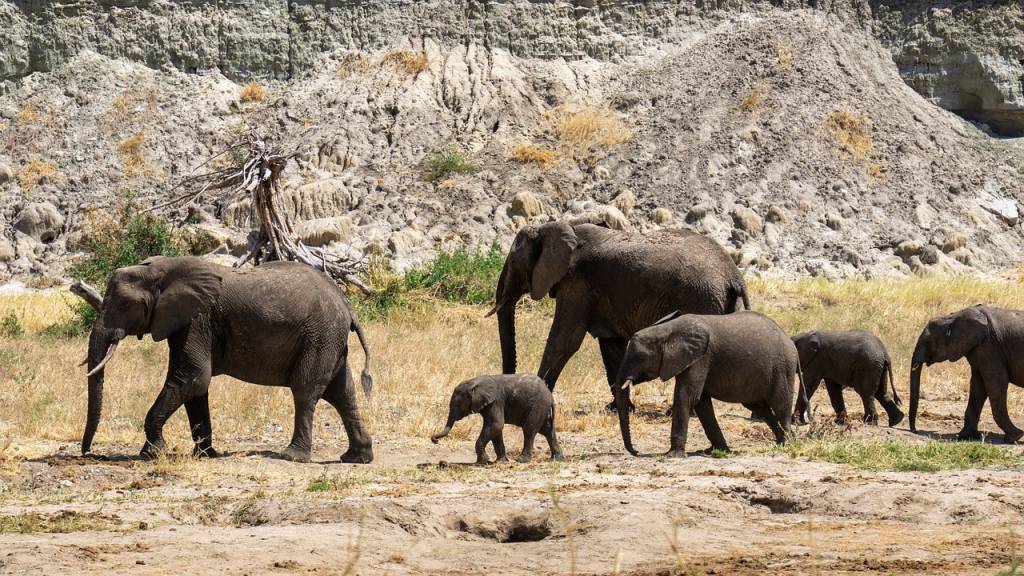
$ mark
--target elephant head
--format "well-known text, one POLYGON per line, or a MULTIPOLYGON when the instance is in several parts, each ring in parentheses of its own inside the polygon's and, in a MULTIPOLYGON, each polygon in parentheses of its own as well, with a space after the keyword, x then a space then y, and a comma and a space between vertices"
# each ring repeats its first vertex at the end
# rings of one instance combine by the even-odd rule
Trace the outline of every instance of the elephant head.
POLYGON ((945 361, 954 362, 964 357, 987 338, 990 330, 990 321, 982 306, 978 305, 952 314, 931 319, 921 333, 914 348, 911 361, 909 423, 911 431, 916 431, 916 418, 920 392, 921 373, 923 366, 945 361))
POLYGON ((799 334, 791 338, 798 352, 800 364, 801 367, 805 368, 811 364, 821 349, 821 339, 820 334, 816 331, 812 331, 799 334))
POLYGON ((195 258, 176 258, 154 257, 134 266, 119 268, 112 275, 107 285, 101 312, 90 333, 87 358, 88 368, 88 406, 86 423, 82 441, 82 454, 88 453, 101 416, 104 375, 104 369, 123 337, 134 335, 140 339, 150 333, 155 341, 164 340, 190 323, 197 315, 210 309, 220 295, 222 279, 216 266, 195 258))
POLYGON ((708 352, 709 334, 705 326, 698 321, 686 316, 676 317, 672 315, 650 327, 638 332, 630 339, 613 388, 615 394, 621 432, 626 450, 636 456, 631 439, 628 404, 631 386, 657 378, 666 381, 680 374, 708 352))
POLYGON ((478 413, 496 400, 496 387, 488 386, 475 379, 462 382, 456 387, 451 396, 449 406, 449 415, 444 429, 431 437, 432 442, 438 443, 440 439, 448 435, 456 422, 474 413, 478 413))
POLYGON ((579 243, 574 229, 568 222, 552 222, 539 226, 528 226, 519 231, 508 254, 496 288, 496 304, 488 315, 498 313, 503 373, 511 374, 516 372, 516 349, 514 316, 516 303, 527 291, 534 300, 539 300, 549 293, 553 298, 557 291, 557 284, 569 273, 573 253, 579 243))

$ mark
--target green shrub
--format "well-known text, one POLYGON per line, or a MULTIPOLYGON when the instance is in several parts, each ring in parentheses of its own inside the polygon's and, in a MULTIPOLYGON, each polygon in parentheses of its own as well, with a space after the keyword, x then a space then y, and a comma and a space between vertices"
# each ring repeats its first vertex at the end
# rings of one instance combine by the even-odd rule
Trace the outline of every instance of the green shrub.
POLYGON ((469 174, 477 171, 478 167, 467 160, 461 153, 456 150, 448 150, 433 154, 428 161, 426 180, 436 183, 453 174, 469 174))
POLYGON ((87 334, 91 329, 97 317, 97 311, 85 301, 75 299, 66 302, 72 314, 64 320, 47 326, 42 333, 47 336, 58 338, 76 338, 87 334))
POLYGON ((496 285, 506 256, 495 248, 482 252, 472 252, 462 249, 449 253, 439 255, 436 260, 422 268, 414 269, 406 273, 406 284, 410 289, 427 289, 432 296, 452 302, 471 304, 485 304, 494 302, 496 285))
POLYGON ((976 442, 947 442, 933 441, 921 444, 910 444, 902 442, 841 439, 831 439, 819 440, 812 439, 789 442, 781 447, 771 448, 795 458, 804 458, 848 465, 867 471, 909 471, 928 472, 980 468, 1003 468, 1024 469, 1024 456, 997 446, 976 442))
POLYGON ((24 333, 24 329, 17 315, 13 311, 7 313, 0 321, 0 336, 11 338, 20 336, 24 333))

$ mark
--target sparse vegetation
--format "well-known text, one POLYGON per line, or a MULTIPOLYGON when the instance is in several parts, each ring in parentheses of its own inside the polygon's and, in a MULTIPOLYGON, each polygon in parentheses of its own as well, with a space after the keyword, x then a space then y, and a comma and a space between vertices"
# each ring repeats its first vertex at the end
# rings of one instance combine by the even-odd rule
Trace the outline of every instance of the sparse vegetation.
POLYGON ((14 311, 10 311, 0 319, 0 336, 11 338, 20 336, 24 333, 24 329, 21 324, 20 320, 14 311))
POLYGON ((632 133, 614 113, 605 108, 584 108, 573 111, 563 110, 553 115, 554 128, 567 156, 594 163, 609 152, 631 139, 632 133))
POLYGON ((409 76, 414 77, 423 71, 429 69, 429 59, 425 52, 419 52, 407 49, 395 49, 386 53, 382 59, 382 64, 393 68, 409 76))
POLYGON ((780 65, 784 67, 788 67, 792 65, 793 59, 793 53, 792 49, 786 46, 782 46, 777 49, 777 59, 780 65))
POLYGON ((369 68, 370 62, 368 58, 360 52, 348 52, 339 59, 336 68, 336 72, 339 79, 346 79, 364 74, 369 68))
POLYGON ((763 95, 761 89, 755 86, 743 98, 740 103, 741 108, 748 113, 753 113, 758 109, 763 99, 763 95))
POLYGON ((267 96, 265 88, 257 80, 253 80, 239 88, 239 101, 243 103, 252 103, 263 102, 267 96))
POLYGON ((1003 468, 1024 469, 1024 456, 997 446, 974 442, 949 442, 933 441, 922 444, 913 444, 901 441, 877 441, 842 438, 821 440, 800 440, 789 443, 776 449, 794 458, 826 461, 831 463, 848 465, 858 469, 872 471, 931 472, 977 468, 1003 468))
POLYGON ((354 487, 362 483, 362 479, 352 474, 346 475, 329 475, 325 472, 308 483, 306 489, 307 492, 321 493, 344 493, 349 491, 354 487))
POLYGON ((140 131, 120 141, 117 147, 118 154, 124 174, 129 177, 142 176, 154 173, 154 168, 147 163, 143 152, 143 148, 146 138, 144 131, 140 131))
POLYGON ((0 534, 64 533, 104 530, 112 530, 121 524, 120 519, 115 516, 109 516, 99 513, 82 513, 65 510, 51 514, 40 514, 34 513, 0 516, 0 534))
POLYGON ((40 121, 41 115, 38 104, 33 100, 28 100, 18 111, 15 117, 15 119, 19 125, 24 126, 33 125, 40 121))
POLYGON ((450 149, 433 154, 427 161, 427 166, 426 179, 431 182, 437 183, 453 175, 474 173, 479 169, 476 165, 468 161, 462 153, 457 150, 450 149))
POLYGON ((451 302, 470 304, 484 304, 493 302, 495 295, 495 287, 505 260, 505 254, 497 249, 493 248, 483 252, 473 252, 462 249, 441 255, 427 266, 411 270, 405 275, 406 285, 411 289, 424 289, 434 297, 451 302))
POLYGON ((557 163, 558 156, 555 151, 544 148, 537 147, 529 144, 520 144, 513 149, 511 156, 511 160, 525 164, 532 163, 545 168, 549 167, 557 163))
POLYGON ((34 158, 21 167, 18 174, 19 184, 23 191, 28 191, 44 180, 53 181, 57 179, 59 175, 56 164, 38 158, 34 158))
POLYGON ((839 147, 848 153, 856 160, 864 160, 870 155, 874 148, 869 121, 865 115, 843 110, 834 110, 828 117, 825 124, 832 132, 835 140, 839 147))

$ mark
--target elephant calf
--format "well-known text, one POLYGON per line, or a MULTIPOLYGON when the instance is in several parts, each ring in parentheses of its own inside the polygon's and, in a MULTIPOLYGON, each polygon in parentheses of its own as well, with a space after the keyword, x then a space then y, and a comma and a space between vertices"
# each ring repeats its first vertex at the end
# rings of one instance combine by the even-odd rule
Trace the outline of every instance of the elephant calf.
MULTIPOLYGON (((847 417, 842 392, 843 387, 853 388, 861 397, 864 408, 864 422, 877 424, 878 416, 874 401, 876 397, 887 413, 889 426, 895 426, 905 417, 899 406, 901 401, 895 390, 890 358, 885 346, 877 336, 868 331, 855 329, 843 331, 815 331, 802 333, 792 338, 799 354, 808 400, 813 396, 821 381, 825 382, 830 401, 835 411, 837 423, 845 423, 847 417)), ((808 407, 801 399, 797 401, 797 414, 802 422, 808 407)))
POLYGON ((443 431, 431 437, 434 444, 449 434, 454 424, 472 413, 480 413, 483 418, 483 427, 476 443, 477 464, 488 464, 486 449, 487 443, 493 443, 498 461, 507 461, 502 432, 505 422, 522 427, 524 436, 523 449, 518 461, 527 463, 532 456, 534 438, 539 431, 547 440, 553 459, 561 460, 563 456, 556 437, 553 420, 554 412, 553 396, 544 381, 533 375, 523 374, 480 376, 460 383, 452 393, 447 423, 443 431))
MULTIPOLYGON (((690 413, 695 411, 714 449, 725 451, 729 449, 715 417, 712 400, 740 403, 765 420, 774 433, 778 443, 783 444, 790 433, 794 395, 794 379, 799 373, 798 353, 792 341, 774 321, 757 312, 744 311, 726 315, 671 315, 638 332, 630 339, 614 386, 622 435, 626 449, 633 455, 637 454, 631 442, 628 405, 630 385, 658 378, 664 381, 674 377, 675 383, 669 457, 684 457, 690 413)), ((806 400, 801 383, 801 396, 806 400)))

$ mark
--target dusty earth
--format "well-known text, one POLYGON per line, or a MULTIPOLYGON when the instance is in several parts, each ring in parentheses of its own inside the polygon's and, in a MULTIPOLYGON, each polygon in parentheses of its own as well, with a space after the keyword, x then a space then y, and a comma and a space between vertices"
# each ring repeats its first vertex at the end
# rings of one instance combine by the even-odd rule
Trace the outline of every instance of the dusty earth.
MULTIPOLYGON (((0 574, 102 573, 107 574, 556 574, 997 574, 1024 554, 1021 520, 1024 509, 1024 486, 1019 469, 924 472, 867 472, 843 465, 797 460, 765 449, 767 428, 726 407, 718 413, 736 454, 714 459, 695 452, 708 445, 696 423, 691 427, 690 458, 670 461, 650 453, 665 449, 668 423, 659 406, 641 406, 641 417, 662 423, 637 442, 647 457, 624 456, 614 429, 602 436, 562 433, 568 461, 472 467, 472 440, 451 441, 436 447, 424 439, 377 438, 377 460, 370 466, 348 466, 335 462, 344 442, 338 429, 319 429, 313 464, 298 464, 272 459, 269 450, 285 443, 285 435, 218 442, 227 455, 210 461, 176 458, 155 462, 135 461, 136 446, 107 444, 98 448, 108 459, 78 457, 76 444, 40 443, 21 447, 36 454, 0 480, 0 574), (37 527, 29 533, 17 534, 17 522, 37 527)), ((920 428, 931 434, 917 437, 906 430, 855 426, 845 434, 914 443, 953 434, 959 426, 962 403, 929 401, 920 428)), ((815 398, 821 428, 830 415, 823 395, 815 398)), ((519 444, 514 431, 506 436, 514 454, 519 444)), ((996 430, 987 413, 981 429, 996 430)))

